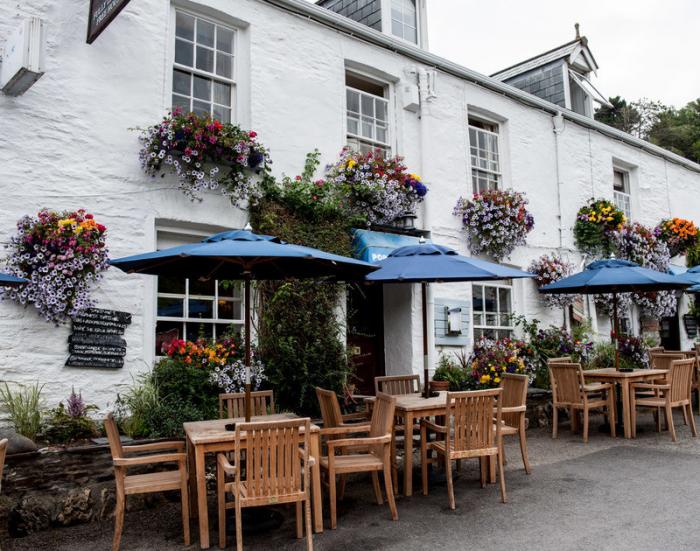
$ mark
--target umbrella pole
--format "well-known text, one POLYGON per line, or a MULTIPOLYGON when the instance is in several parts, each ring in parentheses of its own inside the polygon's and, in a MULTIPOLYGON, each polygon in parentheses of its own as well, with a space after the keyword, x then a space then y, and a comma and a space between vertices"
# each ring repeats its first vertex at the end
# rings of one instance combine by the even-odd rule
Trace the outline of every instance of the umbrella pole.
POLYGON ((249 278, 246 278, 244 282, 245 322, 244 332, 245 346, 245 418, 246 422, 250 422, 252 409, 251 388, 251 320, 250 287, 251 283, 249 278))
POLYGON ((619 331, 618 308, 618 304, 617 293, 613 293, 613 328, 614 334, 615 356, 615 368, 618 372, 620 368, 619 341, 619 331))
POLYGON ((423 355, 424 377, 424 397, 429 399, 430 395, 429 374, 428 334, 427 298, 427 282, 421 282, 422 306, 422 321, 423 343, 423 355))

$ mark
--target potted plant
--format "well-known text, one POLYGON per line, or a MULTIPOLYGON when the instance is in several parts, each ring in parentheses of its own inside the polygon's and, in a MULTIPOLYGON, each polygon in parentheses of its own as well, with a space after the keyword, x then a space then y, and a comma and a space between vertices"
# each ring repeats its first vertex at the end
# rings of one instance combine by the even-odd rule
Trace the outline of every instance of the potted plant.
POLYGON ((431 391, 456 391, 463 390, 465 382, 468 376, 467 372, 458 365, 458 364, 445 354, 441 354, 439 359, 438 366, 435 371, 430 385, 431 391))

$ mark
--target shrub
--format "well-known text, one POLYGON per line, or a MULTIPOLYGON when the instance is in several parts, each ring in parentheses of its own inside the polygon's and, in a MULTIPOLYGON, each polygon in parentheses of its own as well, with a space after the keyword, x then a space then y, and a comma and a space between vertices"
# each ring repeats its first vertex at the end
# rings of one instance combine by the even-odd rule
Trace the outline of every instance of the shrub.
MULTIPOLYGON (((620 367, 637 369, 649 367, 648 349, 646 343, 634 337, 621 336, 620 341, 620 367)), ((589 368, 596 369, 615 367, 615 345, 612 343, 597 343, 595 347, 589 364, 589 368)))
POLYGON ((211 372, 207 369, 183 364, 171 358, 164 358, 155 365, 152 376, 154 384, 158 391, 159 404, 179 404, 188 411, 193 410, 200 412, 202 417, 211 419, 218 417, 218 401, 219 387, 211 380, 211 372))
POLYGON ((159 407, 159 398, 158 391, 151 374, 139 376, 128 389, 117 397, 115 411, 115 416, 124 433, 132 438, 145 437, 149 436, 151 428, 148 423, 150 418, 151 412, 159 407))
POLYGON ((95 422, 87 416, 87 412, 91 410, 97 410, 96 406, 86 406, 80 415, 73 415, 70 407, 67 409, 61 401, 57 407, 49 411, 48 416, 43 422, 41 428, 40 437, 49 443, 54 444, 68 444, 76 441, 88 439, 97 435, 98 431, 95 422))
POLYGON ((7 414, 15 432, 33 440, 35 440, 41 428, 41 421, 44 408, 42 394, 44 385, 37 382, 30 386, 16 384, 16 390, 12 390, 7 383, 0 387, 0 408, 7 414))
POLYGON ((438 362, 438 366, 433 375, 433 381, 445 381, 449 382, 449 391, 456 391, 465 390, 468 385, 468 380, 472 374, 463 368, 455 361, 444 354, 441 354, 438 362))

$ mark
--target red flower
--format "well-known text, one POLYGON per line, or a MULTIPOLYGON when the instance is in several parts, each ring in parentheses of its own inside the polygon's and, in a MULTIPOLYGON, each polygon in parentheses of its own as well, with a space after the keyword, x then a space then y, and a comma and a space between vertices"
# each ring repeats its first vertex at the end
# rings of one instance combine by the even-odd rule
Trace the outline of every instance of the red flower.
POLYGON ((257 135, 258 134, 254 131, 250 131, 248 135, 249 135, 250 138, 255 138, 257 135))

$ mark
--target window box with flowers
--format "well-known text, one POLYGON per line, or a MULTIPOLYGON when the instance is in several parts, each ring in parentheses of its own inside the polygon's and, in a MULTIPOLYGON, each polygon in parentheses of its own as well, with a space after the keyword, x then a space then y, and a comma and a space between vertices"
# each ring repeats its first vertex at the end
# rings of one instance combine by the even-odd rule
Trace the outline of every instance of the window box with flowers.
POLYGON ((59 324, 67 321, 94 304, 90 297, 91 286, 102 277, 102 272, 108 268, 108 259, 105 241, 106 227, 95 220, 93 215, 83 210, 60 212, 43 209, 34 217, 26 216, 18 221, 16 234, 12 237, 9 245, 10 253, 6 261, 7 269, 11 274, 29 279, 29 283, 19 288, 7 288, 2 290, 3 296, 26 306, 32 304, 47 321, 59 324))
POLYGON ((265 177, 269 170, 270 161, 268 152, 257 140, 257 134, 253 131, 245 131, 236 125, 228 123, 223 124, 217 120, 207 117, 200 117, 192 113, 185 114, 177 107, 159 123, 141 131, 140 140, 142 144, 140 155, 142 167, 146 173, 152 176, 164 176, 166 172, 173 172, 178 176, 181 190, 191 199, 200 199, 201 191, 218 189, 236 205, 257 198, 260 193, 257 176, 265 177))
POLYGON ((661 221, 654 230, 655 236, 667 244, 671 257, 683 255, 697 244, 698 229, 692 220, 677 218, 666 219, 661 221))
POLYGON ((360 153, 344 147, 337 162, 327 167, 326 180, 338 187, 340 195, 346 199, 349 210, 358 215, 365 216, 369 224, 390 224, 405 215, 414 213, 416 205, 423 201, 428 189, 419 176, 409 172, 401 156, 385 158, 380 150, 360 153))
POLYGON ((574 227, 574 236, 578 249, 587 254, 608 256, 612 251, 610 237, 611 232, 619 230, 626 221, 625 214, 610 201, 603 199, 590 199, 588 203, 579 209, 574 227))

